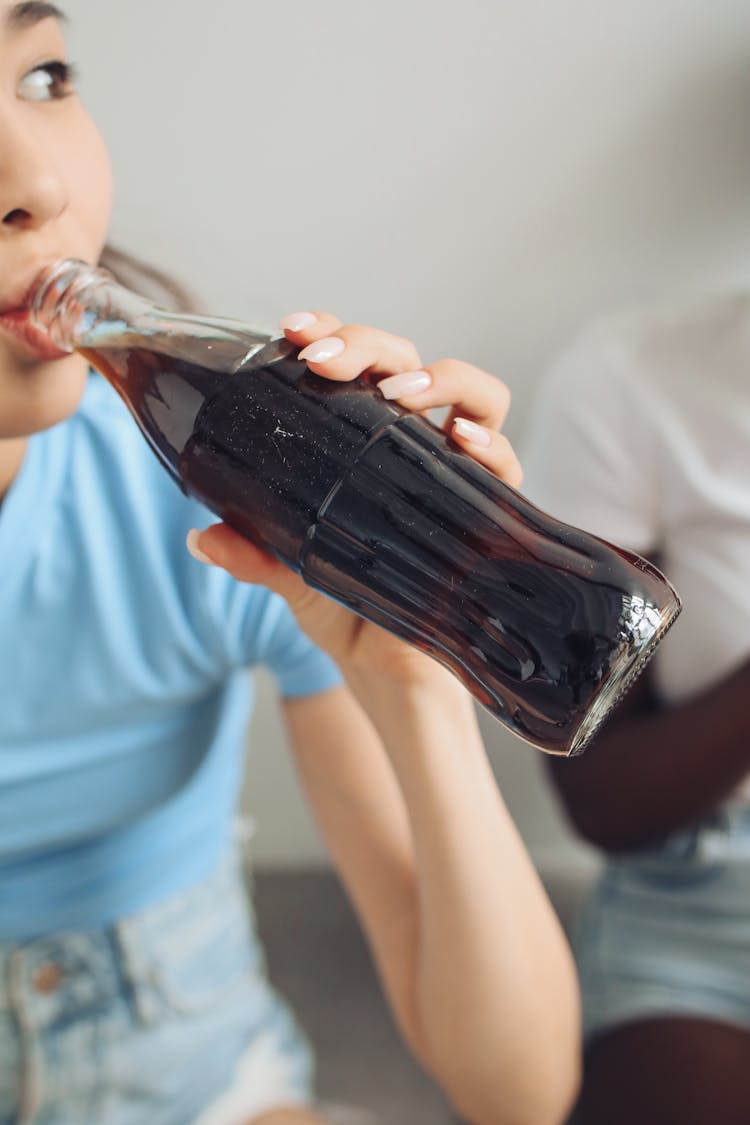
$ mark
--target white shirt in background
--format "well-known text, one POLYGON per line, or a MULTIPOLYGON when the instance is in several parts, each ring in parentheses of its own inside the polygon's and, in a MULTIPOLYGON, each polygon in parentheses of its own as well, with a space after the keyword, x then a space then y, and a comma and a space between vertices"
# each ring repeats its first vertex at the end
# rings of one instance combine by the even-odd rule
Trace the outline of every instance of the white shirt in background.
MULTIPOLYGON (((624 315, 595 325, 566 353, 543 382, 522 456, 525 496, 550 514, 647 556, 655 556, 683 600, 683 612, 657 651, 652 665, 658 697, 668 706, 683 702, 720 681, 750 657, 750 296, 731 296, 680 307, 624 315)), ((744 783, 742 796, 750 800, 750 784, 744 783)))

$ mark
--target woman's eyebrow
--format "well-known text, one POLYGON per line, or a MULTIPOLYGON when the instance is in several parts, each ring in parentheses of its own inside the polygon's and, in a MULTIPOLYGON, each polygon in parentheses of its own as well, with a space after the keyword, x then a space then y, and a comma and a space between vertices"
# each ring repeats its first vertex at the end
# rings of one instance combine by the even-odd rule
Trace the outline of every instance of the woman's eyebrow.
POLYGON ((38 0, 25 0, 10 8, 6 16, 6 24, 9 30, 14 32, 27 29, 48 18, 53 18, 61 22, 67 20, 64 14, 56 5, 38 0))

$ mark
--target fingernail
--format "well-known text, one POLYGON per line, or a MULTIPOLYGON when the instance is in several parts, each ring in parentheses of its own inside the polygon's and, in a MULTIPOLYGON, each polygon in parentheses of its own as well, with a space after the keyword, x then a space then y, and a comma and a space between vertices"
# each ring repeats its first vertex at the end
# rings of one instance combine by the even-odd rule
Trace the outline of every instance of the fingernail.
POLYGON ((327 337, 310 344, 299 352, 298 358, 313 363, 320 363, 339 356, 345 349, 345 342, 341 339, 337 337, 327 337))
POLYGON ((298 332, 316 323, 318 318, 312 313, 305 311, 290 314, 282 319, 278 324, 278 328, 283 331, 298 332))
POLYGON ((483 427, 467 419, 461 418, 456 418, 454 422, 455 431, 463 438, 481 447, 487 448, 491 443, 491 437, 489 431, 483 427))
POLYGON ((429 388, 432 383, 432 378, 428 371, 421 370, 416 371, 404 372, 385 378, 378 383, 378 387, 385 398, 392 399, 404 397, 421 392, 429 388))
POLYGON ((191 529, 188 533, 186 539, 186 545, 189 552, 196 560, 203 563, 213 565, 213 560, 201 550, 198 544, 201 534, 201 532, 195 529, 191 529))

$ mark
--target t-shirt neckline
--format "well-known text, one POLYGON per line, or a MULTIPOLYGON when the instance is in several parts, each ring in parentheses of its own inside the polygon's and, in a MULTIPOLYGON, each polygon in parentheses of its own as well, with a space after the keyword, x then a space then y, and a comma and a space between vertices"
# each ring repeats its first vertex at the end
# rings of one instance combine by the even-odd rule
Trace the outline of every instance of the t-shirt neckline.
POLYGON ((68 442, 69 420, 29 438, 22 463, 0 506, 0 599, 4 589, 10 588, 12 576, 22 573, 29 564, 52 512, 62 485, 68 442))

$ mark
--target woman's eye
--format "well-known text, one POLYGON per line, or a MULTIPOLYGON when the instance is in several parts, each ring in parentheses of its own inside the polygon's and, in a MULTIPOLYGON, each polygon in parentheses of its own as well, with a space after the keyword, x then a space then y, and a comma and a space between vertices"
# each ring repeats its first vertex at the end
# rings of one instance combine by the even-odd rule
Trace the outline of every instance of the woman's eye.
POLYGON ((36 67, 25 75, 20 81, 18 91, 20 96, 26 100, 37 101, 55 100, 66 97, 75 92, 75 70, 70 64, 60 61, 50 61, 36 67))

